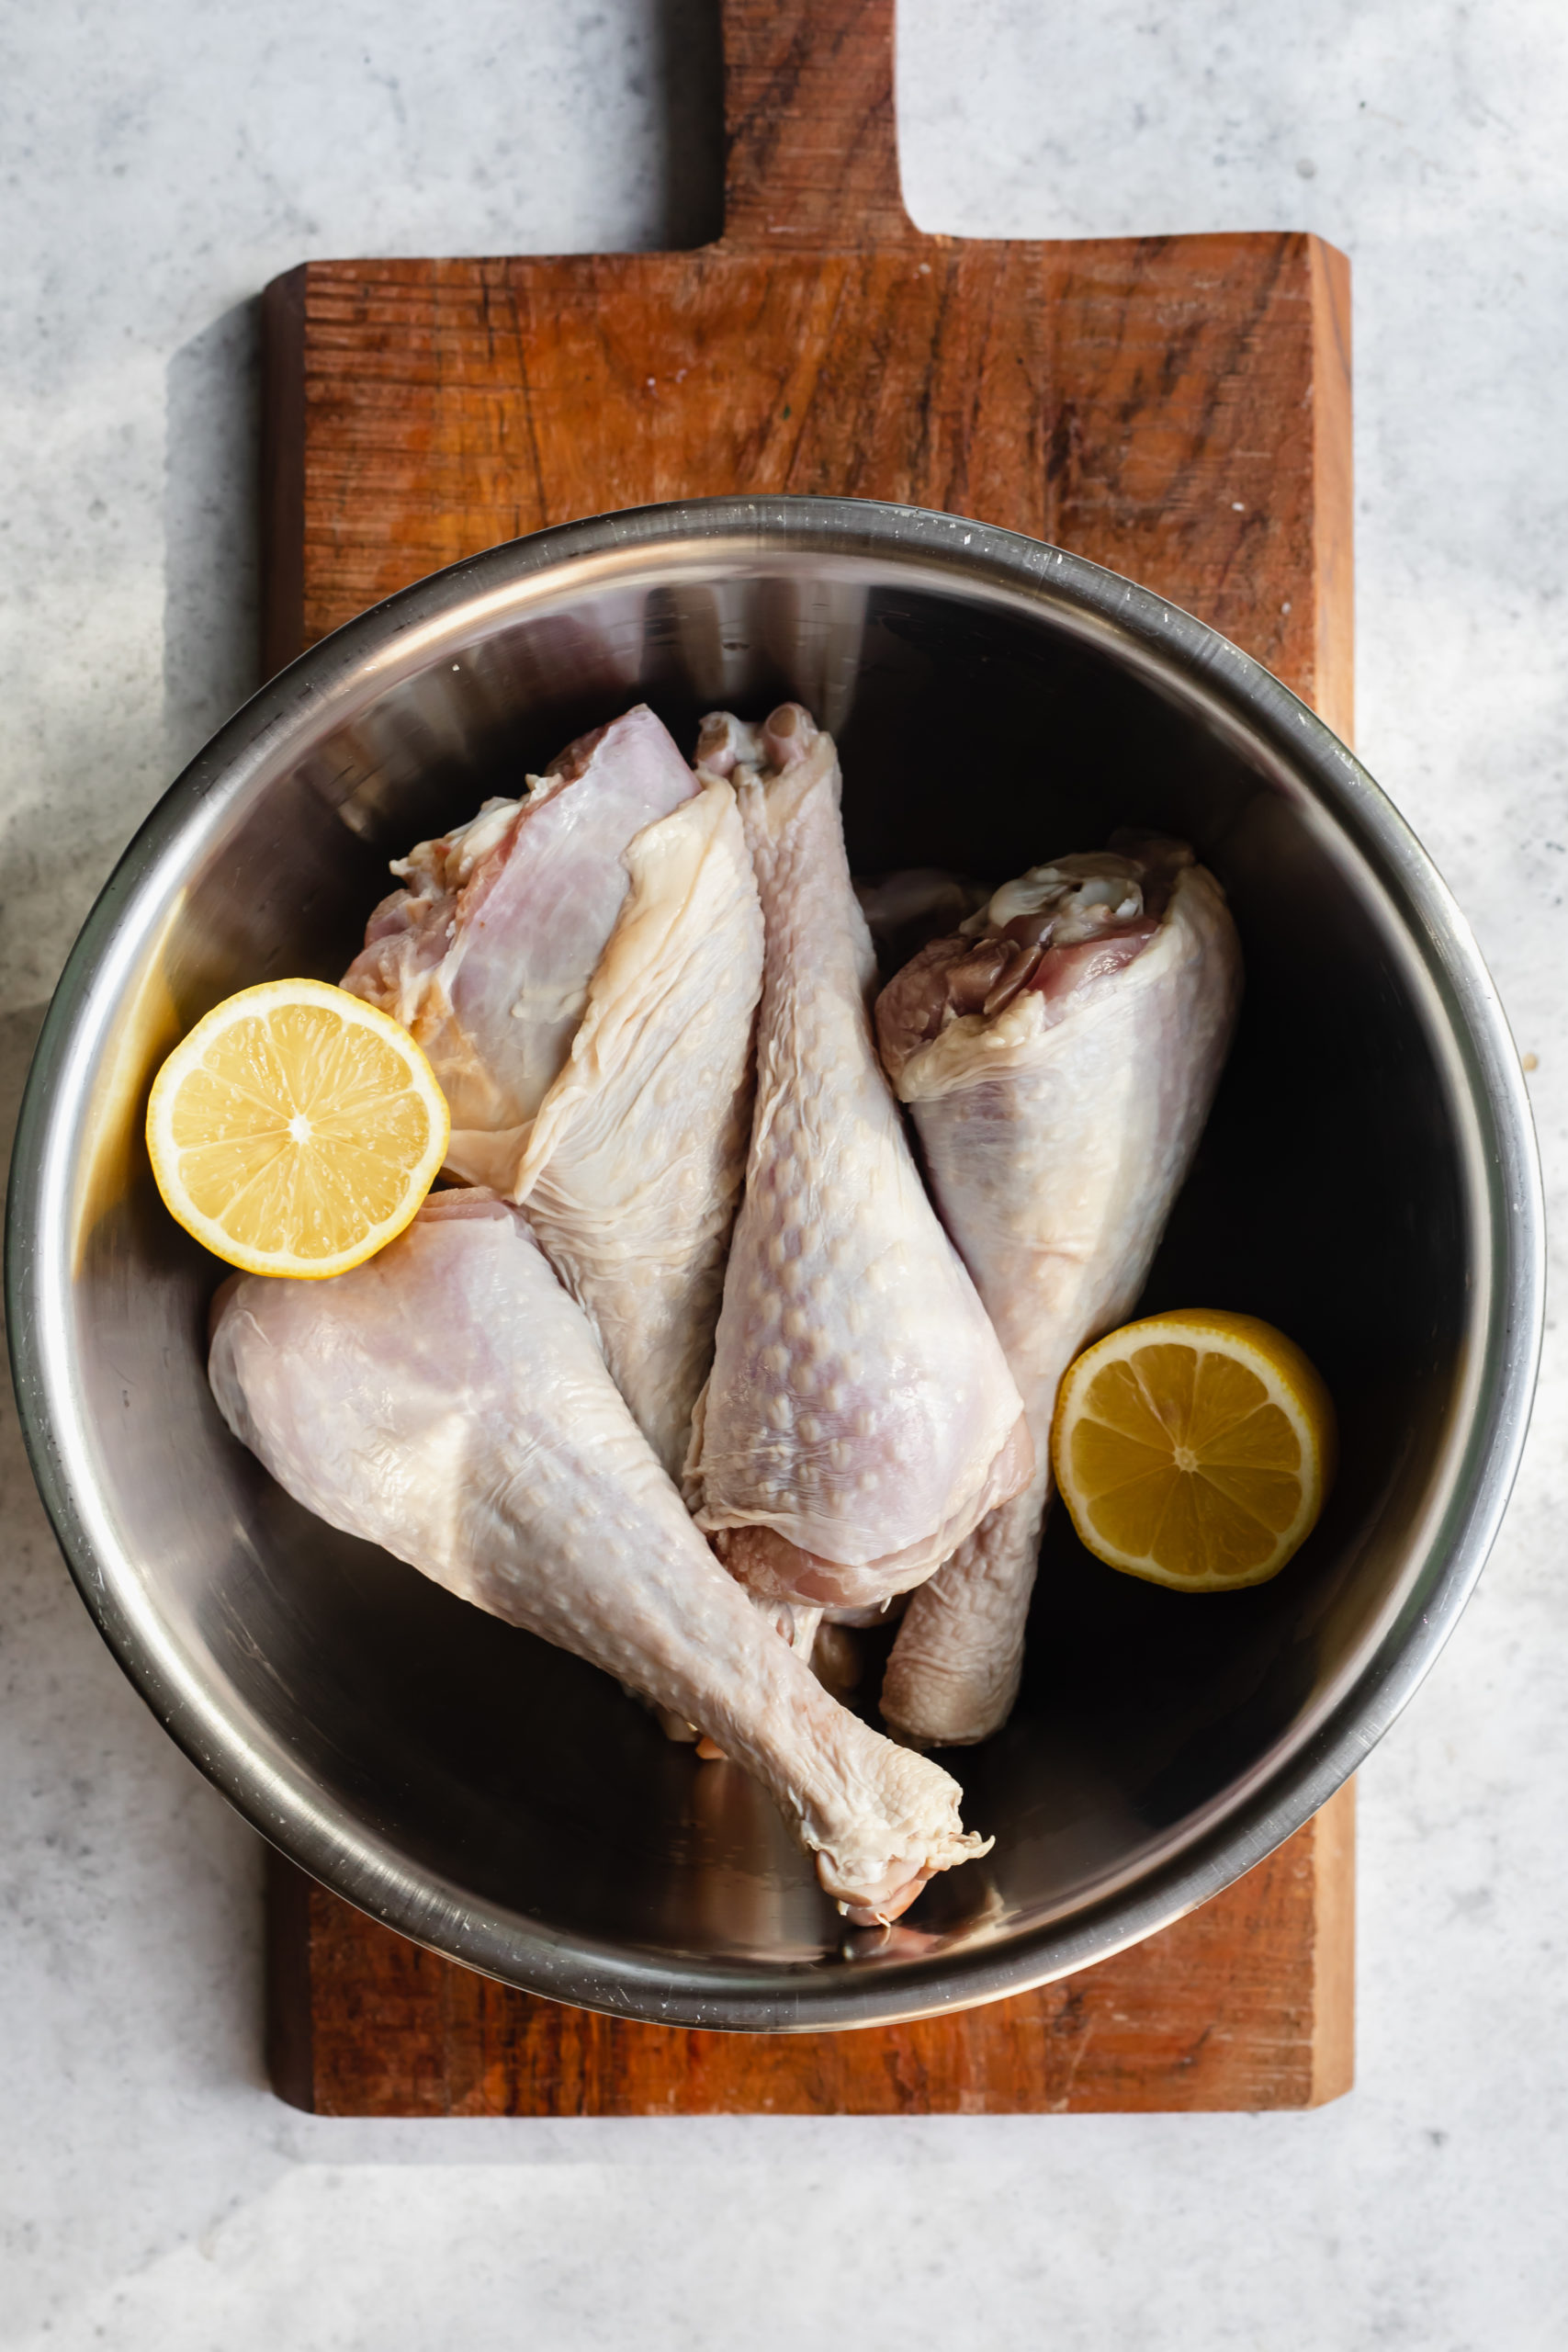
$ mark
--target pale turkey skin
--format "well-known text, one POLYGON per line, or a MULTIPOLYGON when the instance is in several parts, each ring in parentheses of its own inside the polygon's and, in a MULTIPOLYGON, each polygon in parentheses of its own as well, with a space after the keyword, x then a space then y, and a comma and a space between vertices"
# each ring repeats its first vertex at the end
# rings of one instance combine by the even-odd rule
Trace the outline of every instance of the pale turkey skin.
POLYGON ((450 1170, 521 1204, 558 1273, 589 1317, 624 1396, 667 1473, 681 1476, 694 1402, 707 1371, 748 1143, 751 1039, 761 983, 762 922, 749 852, 730 785, 697 779, 655 716, 641 706, 561 756, 567 772, 403 861, 417 886, 381 907, 344 985, 400 1018, 424 1045, 454 1112, 450 1170))
POLYGON ((405 1234, 363 1267, 321 1283, 241 1276, 216 1301, 209 1374, 226 1422, 290 1494, 333 1525, 378 1544, 463 1598, 592 1662, 700 1730, 765 1783, 815 1861, 821 1886, 859 1922, 897 1917, 930 1876, 987 1849, 961 1827, 958 1786, 935 1766, 883 1738, 834 1702, 712 1556, 608 1376, 586 1318, 557 1282, 521 1215, 489 1191, 434 1194, 405 1234))
MULTIPOLYGON (((1036 1458, 1031 1483, 987 1519, 909 1602, 884 1679, 881 1713, 899 1736, 925 1745, 976 1743, 1005 1723, 1019 1691, 1027 1615, 1050 1488, 1049 1430, 1060 1376, 1084 1346, 1130 1316, 1202 1131, 1233 1031, 1242 985, 1239 944, 1218 882, 1179 844, 1157 843, 1147 857, 1066 860, 1084 872, 1162 865, 1169 897, 1153 931, 1141 907, 1115 921, 1104 952, 1083 941, 1062 950, 1046 995, 1024 986, 999 1011, 946 1017, 939 1035, 917 1044, 889 1013, 896 980, 877 1006, 885 1061, 918 1126, 935 1202, 984 1298, 1026 1403, 1036 1458)), ((992 913, 1007 917, 1022 885, 1009 885, 992 899, 992 913)))
POLYGON ((733 775, 762 901, 766 946, 754 1109, 744 1198, 730 1250, 711 1374, 695 1417, 686 1492, 729 1569, 761 1599, 833 1607, 875 1605, 927 1578, 989 1510, 1027 1482, 1033 1462, 1018 1388, 967 1273, 930 1206, 873 1039, 869 1012, 875 961, 844 857, 835 747, 799 707, 786 704, 756 730, 721 714, 705 723, 698 764, 733 775))
POLYGON ((488 801, 478 817, 438 840, 421 843, 392 868, 405 880, 371 915, 365 945, 341 983, 403 1023, 424 1048, 448 1101, 453 1119, 447 1165, 457 1177, 509 1192, 530 1124, 563 1066, 587 1003, 589 985, 628 892, 622 853, 643 827, 671 813, 698 789, 697 781, 654 713, 640 705, 565 751, 520 801, 488 801))
POLYGON ((590 1317, 613 1376, 669 1477, 679 1481, 686 1460, 694 1406, 711 1362, 728 1250, 740 1195, 750 1128, 752 1040, 762 971, 762 916, 733 788, 711 777, 692 799, 636 836, 623 855, 632 886, 589 988, 586 1009, 566 1064, 536 1114, 511 1187, 561 1280, 590 1317))

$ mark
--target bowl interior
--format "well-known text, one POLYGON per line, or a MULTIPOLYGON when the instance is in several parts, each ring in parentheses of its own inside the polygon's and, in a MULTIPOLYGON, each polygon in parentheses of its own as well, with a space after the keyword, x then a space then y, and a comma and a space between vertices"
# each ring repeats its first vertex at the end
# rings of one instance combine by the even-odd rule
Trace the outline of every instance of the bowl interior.
MULTIPOLYGON (((689 751, 702 711, 799 695, 840 735, 851 860, 858 871, 947 865, 990 882, 1135 822, 1187 836, 1229 891, 1247 958, 1245 1013, 1216 1108, 1143 1303, 1242 1307, 1280 1324, 1319 1364, 1341 1417, 1342 1470, 1319 1529, 1275 1583, 1225 1598, 1185 1598, 1112 1574, 1085 1554, 1060 1511, 1049 1522, 1021 1706, 1001 1737, 942 1758, 966 1786, 965 1819, 997 1837, 990 1856, 934 1883, 913 1916, 927 1963, 1034 1936, 1135 1886, 1303 1750, 1412 1589, 1469 1378, 1481 1238, 1444 1027, 1421 950, 1362 842, 1231 705, 1064 595, 1025 597, 946 564, 781 548, 666 547, 439 603, 310 675, 261 741, 242 717, 200 780, 176 788, 125 875, 73 986, 75 1119, 59 1145, 51 1214, 69 1300, 55 1362, 80 1448, 77 1503, 102 1578, 105 1625, 180 1734, 272 1835, 367 1904, 381 1883, 398 1923, 518 1980, 592 2000, 596 1969, 740 1988, 813 1984, 851 1963, 841 1929, 764 1798, 734 1767, 696 1765, 604 1676, 463 1605, 389 1556, 329 1531, 276 1490, 221 1426, 204 1381, 205 1314, 220 1272, 161 1210, 139 1139, 148 1082, 173 1038, 220 995, 275 974, 342 975, 396 855, 540 769, 567 737, 646 697, 689 751)), ((897 1973, 906 1956, 862 1950, 853 1967, 897 1973)))

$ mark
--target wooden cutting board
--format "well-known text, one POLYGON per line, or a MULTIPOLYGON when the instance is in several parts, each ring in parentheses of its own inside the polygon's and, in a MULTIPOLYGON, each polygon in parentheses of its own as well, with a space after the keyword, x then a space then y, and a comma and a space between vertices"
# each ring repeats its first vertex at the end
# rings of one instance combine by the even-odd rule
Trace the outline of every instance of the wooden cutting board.
MULTIPOLYGON (((954 511, 1053 540, 1152 586, 1242 643, 1348 736, 1352 689, 1348 265, 1316 238, 1289 233, 1047 243, 956 240, 917 232, 900 202, 893 99, 893 0, 724 0, 727 154, 725 235, 697 253, 308 264, 266 293, 267 652, 272 669, 373 603, 440 566, 545 525, 679 495, 794 492, 864 495, 954 511)), ((1072 1980, 962 2015, 901 2028, 793 2037, 739 2036, 636 2025, 533 1999, 418 1950, 274 1858, 270 1900, 270 2053, 276 2089, 302 2108, 334 2114, 1009 2111, 1292 2107, 1336 2097, 1352 2078, 1353 1794, 1348 1789, 1267 1862, 1177 1927, 1072 1980)))

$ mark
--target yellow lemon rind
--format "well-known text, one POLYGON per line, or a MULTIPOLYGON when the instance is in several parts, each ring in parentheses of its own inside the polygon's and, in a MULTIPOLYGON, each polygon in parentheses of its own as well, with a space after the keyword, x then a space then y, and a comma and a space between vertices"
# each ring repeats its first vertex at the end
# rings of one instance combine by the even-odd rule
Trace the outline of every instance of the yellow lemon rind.
POLYGON ((1235 1591, 1269 1581, 1286 1566, 1316 1525, 1337 1469, 1337 1419, 1330 1394, 1310 1360, 1288 1336, 1259 1317, 1231 1310, 1172 1310, 1120 1328, 1082 1351, 1062 1378, 1054 1412, 1050 1442, 1054 1481, 1084 1547, 1108 1566, 1143 1580, 1184 1592, 1235 1591), (1233 1575, 1182 1576, 1166 1569, 1146 1555, 1133 1555, 1113 1544, 1089 1517, 1065 1471, 1067 1436, 1081 1416, 1075 1408, 1106 1363, 1126 1360, 1146 1346, 1167 1343, 1201 1348, 1204 1339, 1223 1342, 1220 1352, 1232 1356, 1256 1374, 1291 1423, 1301 1449, 1303 1506, 1270 1554, 1258 1565, 1233 1575))
POLYGON ((159 1069, 149 1096, 145 1130, 153 1175, 165 1207, 179 1225, 215 1257, 242 1272, 298 1280, 327 1280, 367 1261, 404 1231, 417 1215, 445 1161, 450 1136, 450 1107, 425 1054, 409 1032, 385 1013, 345 990, 318 980, 283 979, 260 983, 223 1000, 193 1026, 159 1069), (192 1203, 178 1172, 179 1152, 170 1127, 181 1083, 199 1063, 208 1044, 238 1019, 294 1004, 317 1004, 364 1028, 395 1051, 409 1070, 411 1090, 423 1101, 430 1120, 430 1143, 407 1179, 406 1190, 392 1216, 363 1232, 352 1245, 327 1257, 307 1259, 291 1253, 251 1250, 192 1203))

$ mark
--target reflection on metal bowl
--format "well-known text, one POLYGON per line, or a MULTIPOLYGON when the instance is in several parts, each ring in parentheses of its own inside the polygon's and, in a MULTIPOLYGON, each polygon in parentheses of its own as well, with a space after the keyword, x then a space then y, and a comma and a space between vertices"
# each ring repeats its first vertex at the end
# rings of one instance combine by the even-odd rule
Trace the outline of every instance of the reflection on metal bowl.
POLYGON ((72 1566, 108 1642, 175 1737, 262 1831, 324 1882, 412 1938, 553 1997, 660 2020, 767 2030, 872 2023, 995 1996, 1081 1966, 1167 1923, 1260 1859, 1344 1780, 1409 1695, 1455 1621, 1497 1525, 1525 1430, 1540 1313, 1540 1186, 1517 1057, 1465 924, 1412 836, 1346 750, 1267 673, 1188 616, 1092 565, 1012 535, 895 507, 806 499, 664 506, 566 527, 500 548, 418 585, 320 645, 246 707, 170 792, 134 842, 83 932, 45 1028, 18 1135, 9 1237, 14 1351, 32 1458, 72 1566), (1342 1475, 1319 1529, 1276 1583, 1216 1600, 1187 1599, 1098 1567, 1058 1513, 1048 1531, 1021 1704, 1002 1736, 954 1756, 969 1823, 997 1837, 991 1855, 933 1883, 897 1937, 846 1938, 766 1800, 731 1766, 701 1767, 596 1671, 486 1617, 295 1507, 224 1431, 204 1381, 204 1312, 219 1272, 162 1212, 140 1139, 147 1084, 174 1038, 220 996, 269 976, 342 973, 394 855, 517 784, 571 735, 646 697, 688 746, 708 707, 757 710, 791 695, 840 734, 854 866, 949 865, 992 881, 1131 822, 1187 836, 1230 891, 1248 963, 1244 1023, 1199 1161, 1154 1271, 1144 1306, 1244 1306, 1292 1333, 1336 1391, 1343 1433, 1342 1475))

